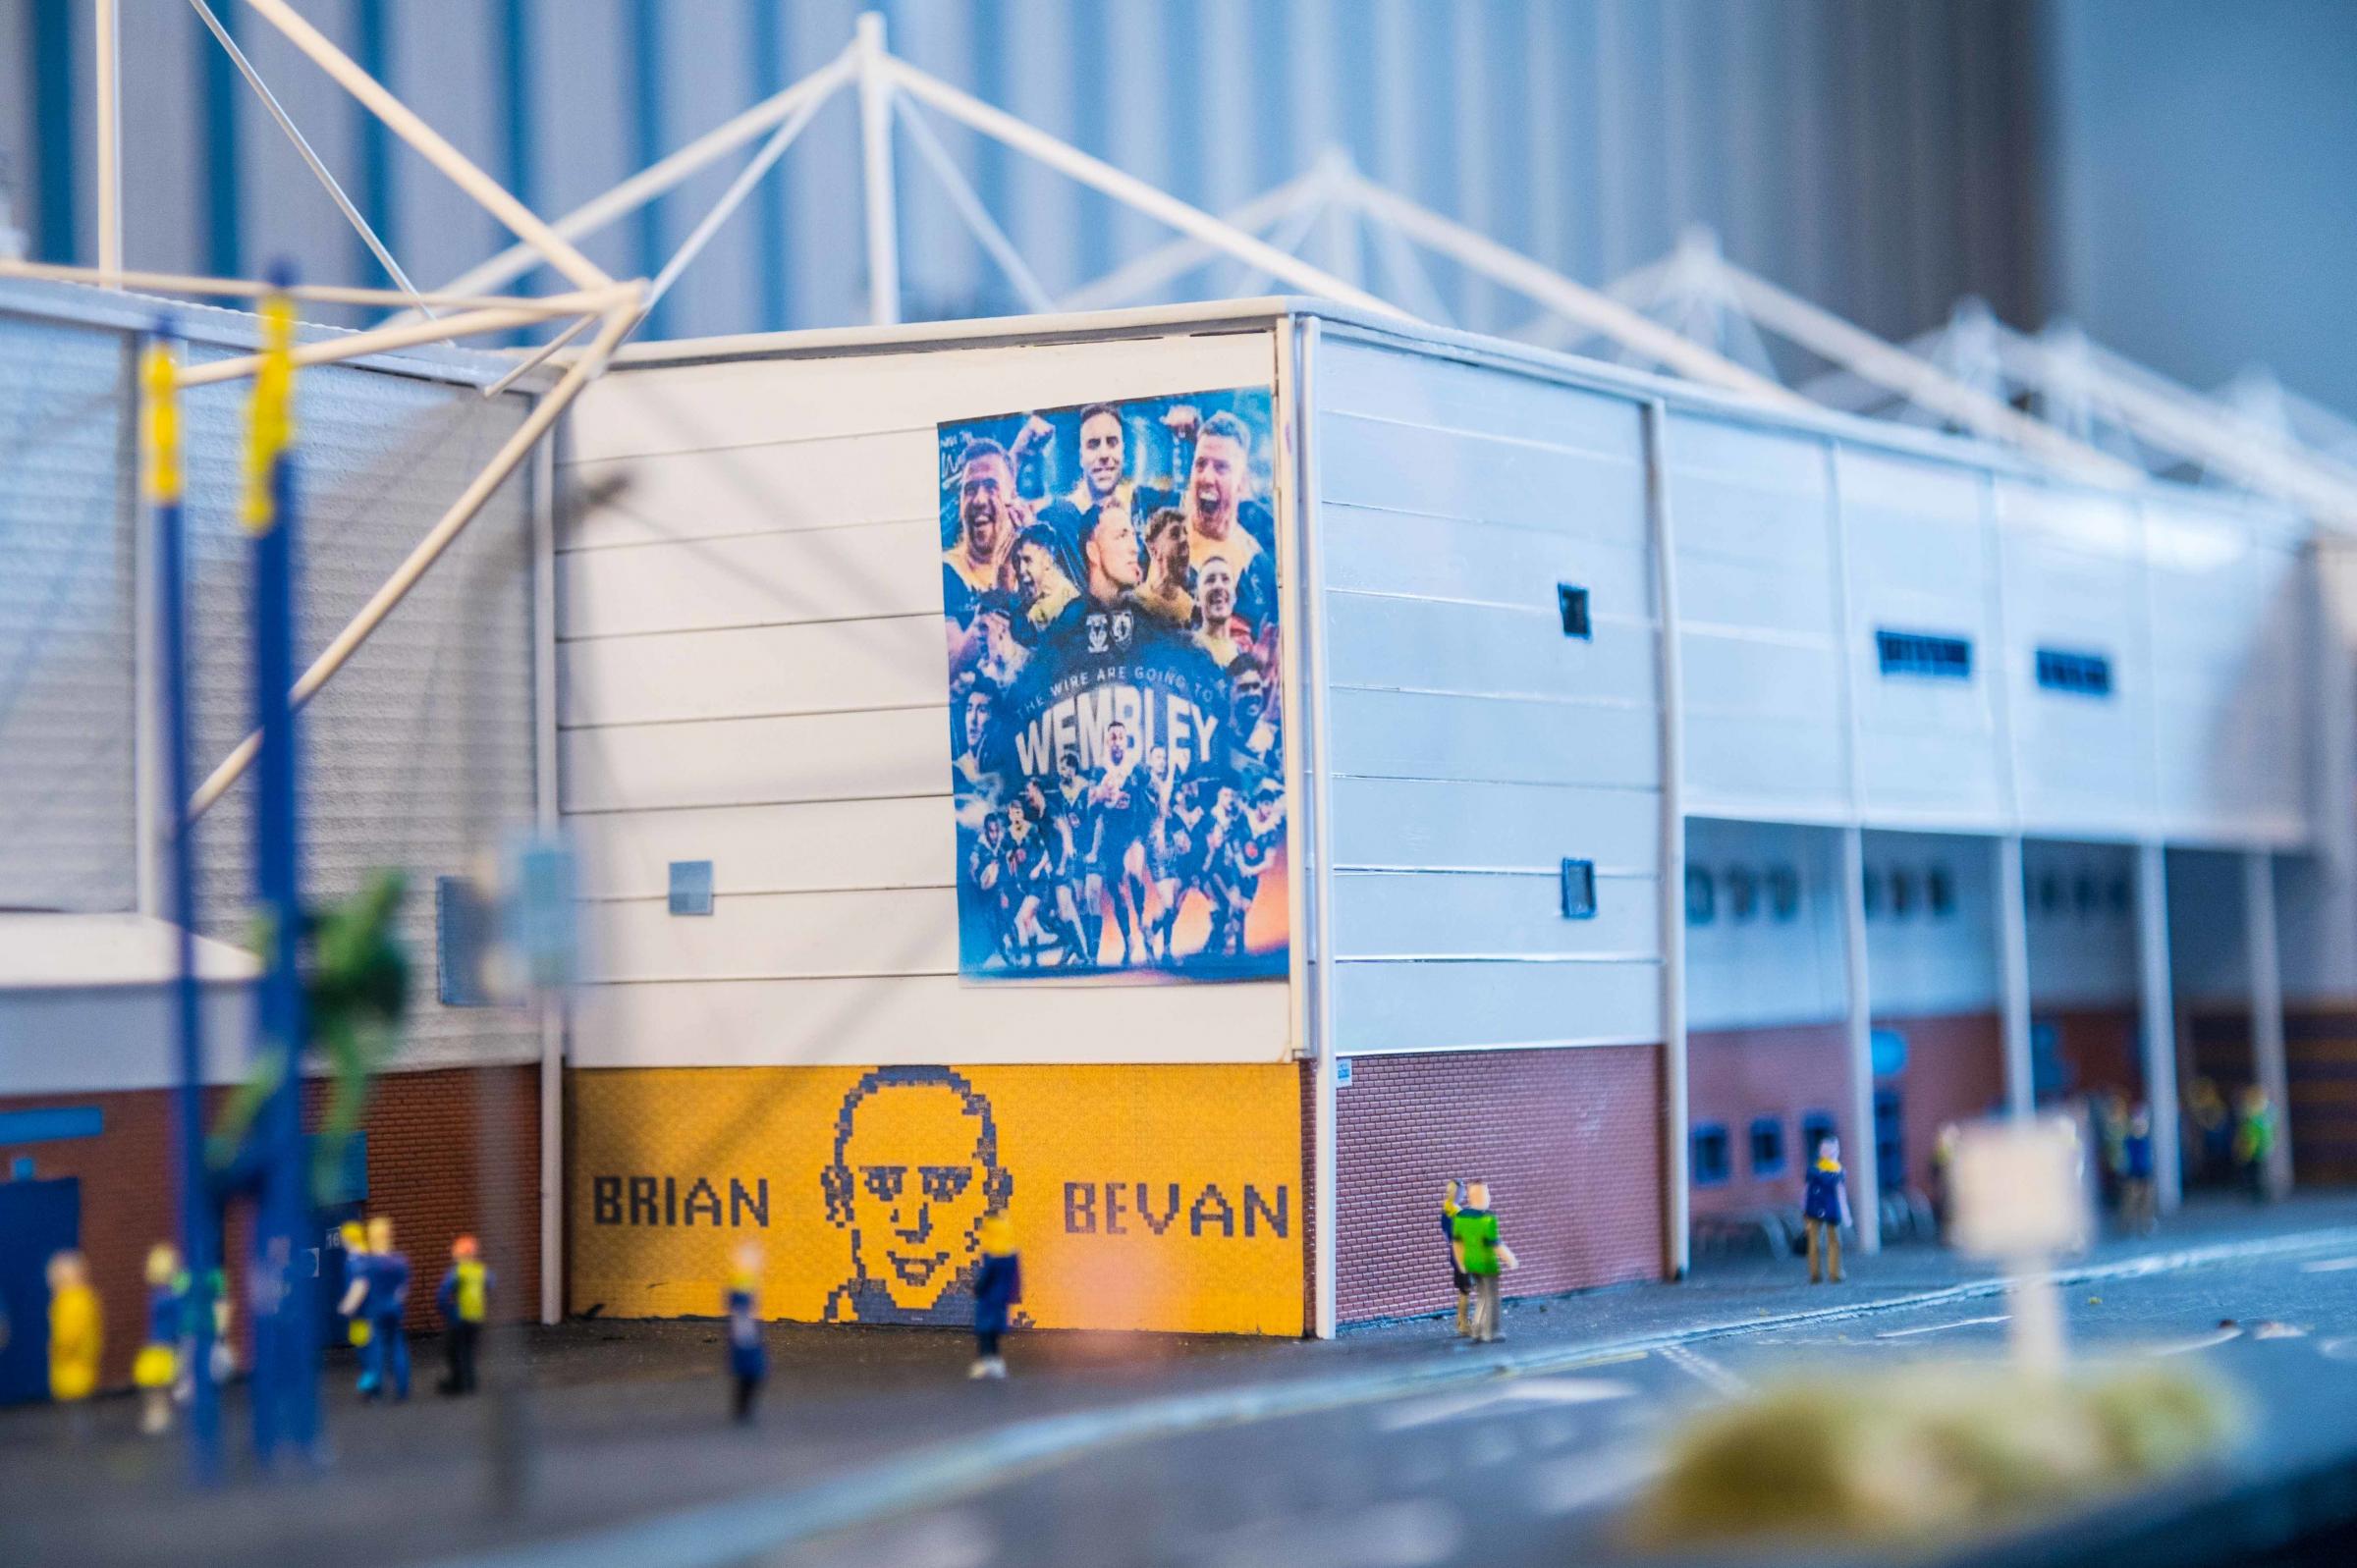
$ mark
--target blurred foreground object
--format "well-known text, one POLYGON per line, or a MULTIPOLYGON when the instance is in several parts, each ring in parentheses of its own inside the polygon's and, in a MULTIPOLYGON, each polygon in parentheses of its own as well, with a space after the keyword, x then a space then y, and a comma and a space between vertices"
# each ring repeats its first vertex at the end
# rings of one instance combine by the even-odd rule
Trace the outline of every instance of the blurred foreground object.
POLYGON ((2046 1269, 2053 1257, 2085 1249, 2093 1226, 2081 1172, 2084 1149, 2075 1125, 2064 1117, 2047 1117, 2028 1120, 1982 1121, 1959 1128, 1949 1173, 1953 1202, 1952 1242, 1962 1252, 2001 1263, 2011 1275, 2012 1342, 2017 1365, 2023 1370, 2056 1374, 2062 1365, 2062 1322, 2057 1292, 2046 1269))
POLYGON ((988 1216, 981 1221, 979 1239, 983 1258, 974 1282, 974 1328, 978 1353, 967 1374, 970 1379, 1005 1379, 1007 1366, 1000 1352, 1000 1340, 1009 1325, 1013 1307, 1021 1297, 1020 1266, 1011 1223, 1003 1213, 988 1216))
POLYGON ((133 1379, 141 1399, 140 1431, 143 1435, 161 1435, 171 1429, 173 1392, 179 1380, 180 1348, 187 1316, 187 1303, 191 1282, 175 1247, 160 1243, 150 1249, 143 1271, 150 1291, 147 1337, 134 1361, 133 1379))
POLYGON ((733 1253, 731 1273, 723 1304, 728 1325, 727 1339, 733 1390, 733 1416, 739 1424, 751 1422, 755 1403, 768 1367, 761 1328, 757 1293, 765 1257, 757 1241, 740 1243, 733 1253))
POLYGON ((2181 1470, 2221 1448, 2239 1426, 2234 1404, 2220 1387, 2178 1370, 2132 1369, 2048 1379, 1994 1376, 1987 1367, 1921 1368, 1871 1379, 1821 1379, 1773 1391, 1743 1407, 1712 1413, 1682 1436, 1653 1489, 1637 1503, 1631 1530, 1646 1545, 1674 1546, 1769 1536, 1804 1541, 1814 1549, 1855 1541, 1932 1541, 2023 1524, 2039 1515, 2181 1470))
POLYGON ((2267 1168, 2276 1139, 2274 1110, 2267 1092, 2256 1084, 2240 1091, 2232 1136, 2232 1156, 2240 1177, 2254 1203, 2266 1203, 2271 1197, 2267 1168))
POLYGON ((98 1297, 88 1282, 85 1259, 80 1251, 63 1251, 52 1256, 45 1271, 49 1289, 49 1359, 51 1395, 54 1401, 78 1407, 94 1392, 103 1341, 103 1319, 98 1297))

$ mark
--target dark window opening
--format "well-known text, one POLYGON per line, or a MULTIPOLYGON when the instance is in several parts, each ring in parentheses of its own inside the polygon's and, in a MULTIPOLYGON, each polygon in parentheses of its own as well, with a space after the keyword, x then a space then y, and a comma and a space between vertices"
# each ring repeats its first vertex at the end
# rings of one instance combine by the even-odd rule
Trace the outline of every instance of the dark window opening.
POLYGON ((1876 1155, 1878 1188, 1884 1192, 1903 1191, 1906 1184, 1905 1151, 1901 1095, 1896 1089, 1878 1089, 1874 1096, 1876 1155))
POLYGON ((1702 926, 1710 924, 1715 919, 1716 905, 1714 883, 1708 871, 1698 867, 1689 867, 1685 874, 1684 880, 1686 922, 1689 926, 1702 926))
POLYGON ((1567 919, 1593 919, 1597 912, 1597 899, 1594 862, 1589 860, 1565 858, 1561 862, 1561 892, 1562 916, 1567 919))
POLYGON ((1567 637, 1592 640, 1592 628, 1589 605, 1589 592, 1586 588, 1567 584, 1559 584, 1559 607, 1563 634, 1567 637))
POLYGON ((1915 900, 1915 883, 1913 874, 1905 869, 1893 868, 1889 875, 1889 902, 1892 918, 1904 918, 1912 912, 1915 900))
POLYGON ((1753 1119, 1749 1128, 1751 1171, 1754 1177, 1774 1176, 1783 1172, 1787 1163, 1781 1117, 1764 1116, 1753 1119))
POLYGON ((1797 870, 1787 865, 1771 867, 1767 879, 1771 913, 1778 922, 1787 922, 1797 917, 1800 901, 1800 885, 1797 870))
POLYGON ((2037 683, 2041 688, 2070 695, 2105 698, 2111 694, 2112 682, 2110 661, 2105 655, 2041 647, 2035 652, 2035 671, 2037 683))
POLYGON ((1812 1110, 1804 1113, 1801 1119, 1801 1157, 1806 1165, 1814 1165, 1821 1144, 1828 1139, 1837 1139, 1837 1124, 1832 1112, 1824 1110, 1812 1110))
POLYGON ((1942 634, 1878 629, 1876 635, 1880 672, 1886 676, 1969 680, 1972 674, 1972 646, 1969 639, 1942 634))
POLYGON ((1955 908, 1955 891, 1952 873, 1945 865, 1936 865, 1929 870, 1926 879, 1926 901, 1931 914, 1938 918, 1952 915, 1955 908))
POLYGON ((1722 1184, 1728 1180, 1732 1172, 1728 1134, 1725 1124, 1710 1123, 1695 1126, 1691 1135, 1691 1181, 1698 1186, 1722 1184))
POLYGON ((1735 921, 1748 921, 1756 914, 1758 903, 1758 879, 1752 871, 1743 867, 1730 867, 1724 874, 1727 887, 1729 919, 1735 921))

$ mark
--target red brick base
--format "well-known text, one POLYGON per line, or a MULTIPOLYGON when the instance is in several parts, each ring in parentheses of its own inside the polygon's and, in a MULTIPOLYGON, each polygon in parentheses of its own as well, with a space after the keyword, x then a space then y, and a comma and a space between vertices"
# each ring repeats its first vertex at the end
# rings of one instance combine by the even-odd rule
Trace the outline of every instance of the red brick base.
MULTIPOLYGON (((504 1316, 521 1316, 537 1308, 538 1265, 538 1068, 525 1066, 389 1074, 376 1084, 367 1111, 369 1211, 391 1216, 414 1275, 408 1321, 420 1329, 436 1322, 432 1299, 454 1236, 470 1229, 481 1237, 497 1279, 494 1310, 504 1316)), ((29 1144, 5 1152, 32 1157, 35 1177, 78 1177, 81 1182, 81 1234, 106 1318, 104 1378, 111 1385, 126 1382, 146 1323, 144 1258, 150 1246, 177 1233, 177 1193, 171 1091, 160 1090, 0 1098, 0 1109, 91 1106, 101 1109, 105 1129, 99 1137, 29 1144)), ((306 1113, 315 1119, 325 1099, 322 1084, 306 1083, 306 1113)), ((247 1227, 233 1218, 232 1263, 241 1259, 247 1227)), ((217 1109, 222 1091, 208 1093, 208 1115, 217 1109)))
POLYGON ((1447 1250, 1439 1225, 1444 1183, 1452 1175, 1487 1179, 1506 1238, 1522 1262, 1507 1281, 1507 1295, 1537 1295, 1662 1275, 1665 1261, 1661 1050, 1647 1046, 1356 1057, 1338 1101, 1338 1319, 1343 1323, 1441 1310, 1453 1306, 1447 1250))
POLYGON ((2084 1008, 2039 1015, 2056 1026, 2058 1054, 2068 1074, 2064 1098, 2118 1092, 2132 1103, 2144 1097, 2144 1076, 2138 1054, 2139 1014, 2135 1008, 2084 1008))
POLYGON ((1848 1138, 1849 1101, 1846 1029, 1838 1022, 1692 1033, 1688 1045, 1689 1126, 1724 1125, 1729 1139, 1729 1173, 1727 1181, 1692 1185, 1689 1202, 1692 1215, 1701 1217, 1798 1207, 1810 1153, 1800 1147, 1802 1118, 1815 1111, 1832 1114, 1839 1137, 1848 1138), (1784 1132, 1782 1172, 1764 1176, 1755 1174, 1748 1131, 1755 1117, 1777 1117, 1784 1132))

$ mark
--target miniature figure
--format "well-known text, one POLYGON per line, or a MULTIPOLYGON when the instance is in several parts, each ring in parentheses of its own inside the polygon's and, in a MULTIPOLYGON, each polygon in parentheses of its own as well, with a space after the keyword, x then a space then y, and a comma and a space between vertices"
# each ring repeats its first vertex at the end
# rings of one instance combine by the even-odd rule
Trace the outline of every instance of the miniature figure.
POLYGON ((357 1220, 347 1220, 338 1229, 345 1256, 346 1289, 337 1306, 338 1315, 346 1321, 346 1339, 357 1354, 359 1366, 356 1390, 363 1398, 371 1397, 377 1388, 377 1369, 370 1345, 370 1325, 365 1310, 368 1288, 369 1260, 365 1227, 357 1220))
POLYGON ((1518 1261, 1500 1238, 1498 1218, 1491 1211, 1488 1183, 1477 1179, 1466 1182, 1464 1204, 1452 1219, 1453 1253, 1457 1268, 1467 1275, 1473 1288, 1468 1336, 1476 1343, 1494 1342, 1500 1337, 1500 1271, 1519 1266, 1518 1261))
POLYGON ((174 1389, 179 1379, 180 1343, 186 1321, 189 1281, 174 1247, 159 1243, 148 1254, 144 1271, 149 1288, 148 1336, 134 1360, 133 1380, 139 1391, 141 1406, 139 1429, 144 1435, 160 1435, 170 1430, 174 1389))
POLYGON ((1952 1170, 1956 1148, 1961 1135, 1958 1125, 1950 1121, 1942 1125, 1937 1134, 1931 1157, 1929 1200, 1933 1211, 1936 1235, 1945 1244, 1949 1237, 1952 1197, 1952 1170))
POLYGON ((2133 1234, 2149 1235, 2157 1228, 2157 1206, 2154 1173, 2154 1154, 2150 1109, 2139 1104, 2130 1115, 2121 1143, 2120 1213, 2123 1225, 2133 1234))
POLYGON ((1463 1183, 1457 1178, 1450 1178, 1445 1184, 1441 1217, 1441 1229, 1448 1249, 1452 1283, 1456 1299, 1454 1320, 1456 1332, 1461 1338, 1468 1333, 1468 1318, 1471 1286, 1470 1279, 1459 1265, 1454 1239, 1454 1219, 1463 1207, 1463 1183))
POLYGON ((409 1398, 411 1371, 405 1320, 411 1271, 406 1256, 395 1249, 393 1220, 382 1215, 370 1217, 366 1226, 367 1264, 361 1274, 365 1287, 361 1307, 367 1318, 368 1341, 366 1349, 373 1375, 366 1391, 370 1398, 381 1397, 389 1391, 397 1402, 409 1398))
POLYGON ((103 1341, 103 1311, 95 1291, 88 1285, 86 1263, 81 1252, 67 1249, 52 1256, 48 1264, 50 1393, 53 1400, 68 1407, 71 1433, 78 1439, 86 1433, 86 1401, 95 1389, 103 1341))
POLYGON ((757 1288, 764 1255, 756 1242, 745 1241, 737 1248, 724 1306, 728 1324, 729 1364, 734 1385, 734 1420, 743 1425, 752 1421, 755 1401, 766 1375, 766 1356, 758 1313, 757 1288))
POLYGON ((981 1261, 973 1283, 974 1325, 978 1353, 967 1374, 970 1379, 1005 1379, 1007 1366, 1000 1352, 1000 1338, 1009 1325, 1012 1307, 1021 1296, 1019 1258, 1014 1245, 1012 1225, 1003 1214, 991 1214, 982 1220, 979 1230, 981 1261))
POLYGON ((2254 1084, 2245 1088, 2239 1096, 2232 1139, 2232 1155, 2239 1173, 2254 1203, 2266 1203, 2270 1195, 2267 1168, 2276 1133, 2271 1102, 2264 1089, 2254 1084))
POLYGON ((477 1388, 476 1358, 479 1337, 486 1316, 492 1274, 479 1260, 476 1239, 468 1234, 455 1239, 451 1247, 452 1265, 439 1285, 436 1301, 445 1325, 448 1372, 438 1390, 446 1395, 469 1394, 477 1388))
POLYGON ((2188 1087, 2185 1099, 2185 1115, 2192 1133, 2190 1154, 2196 1173, 2207 1182, 2224 1180, 2231 1164, 2232 1119, 2225 1100, 2215 1081, 2207 1076, 2196 1076, 2188 1087))
POLYGON ((1836 1139, 1829 1137, 1819 1143, 1815 1164, 1806 1174, 1803 1209, 1810 1283, 1843 1281, 1840 1231, 1852 1222, 1836 1139))

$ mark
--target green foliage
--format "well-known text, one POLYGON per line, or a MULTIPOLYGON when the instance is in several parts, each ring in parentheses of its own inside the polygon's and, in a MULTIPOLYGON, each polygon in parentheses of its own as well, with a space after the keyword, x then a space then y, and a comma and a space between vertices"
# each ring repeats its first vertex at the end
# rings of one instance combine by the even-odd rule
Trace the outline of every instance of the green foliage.
POLYGON ((1792 1383, 1699 1421, 1680 1437, 1662 1476, 1638 1505, 1632 1529, 1647 1543, 1674 1547, 1759 1537, 1806 1540, 1821 1549, 1840 1541, 1936 1541, 2024 1523, 2045 1512, 2115 1491, 2195 1463, 2228 1442, 2238 1425, 2233 1403, 2219 1386, 2185 1372, 2137 1368, 2043 1379, 1987 1366, 1914 1369, 1876 1376, 1827 1374, 1821 1380, 1792 1383))

